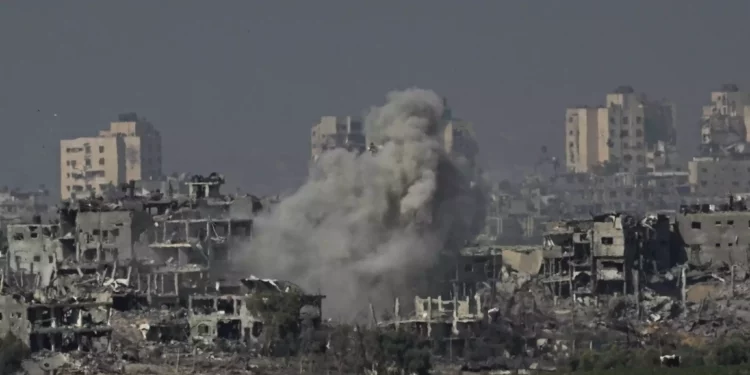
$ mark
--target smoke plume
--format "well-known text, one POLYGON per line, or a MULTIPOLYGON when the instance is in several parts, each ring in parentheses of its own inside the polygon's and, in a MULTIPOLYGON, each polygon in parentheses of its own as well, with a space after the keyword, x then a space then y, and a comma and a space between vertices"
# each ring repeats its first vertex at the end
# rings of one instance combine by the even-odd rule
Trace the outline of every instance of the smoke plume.
POLYGON ((306 183, 263 215, 256 219, 245 268, 259 276, 286 279, 297 283, 311 292, 319 291, 326 295, 324 314, 343 319, 361 318, 371 302, 380 309, 392 304, 395 296, 409 296, 428 279, 426 274, 434 269, 443 248, 460 244, 471 235, 476 201, 465 191, 468 184, 448 161, 438 137, 443 106, 441 98, 435 92, 419 89, 390 92, 385 105, 371 109, 365 120, 368 141, 378 145, 378 152, 358 154, 341 149, 330 150, 322 154, 312 167, 306 183))

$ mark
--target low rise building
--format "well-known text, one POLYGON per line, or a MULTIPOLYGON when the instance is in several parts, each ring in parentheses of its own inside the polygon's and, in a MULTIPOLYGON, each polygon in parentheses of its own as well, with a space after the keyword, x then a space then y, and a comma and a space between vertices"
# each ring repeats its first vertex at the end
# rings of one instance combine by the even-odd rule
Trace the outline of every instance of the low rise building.
POLYGON ((733 201, 729 204, 716 205, 710 204, 683 206, 676 217, 677 231, 684 252, 690 263, 699 265, 708 264, 747 265, 749 261, 748 254, 750 247, 750 212, 744 202, 733 201))

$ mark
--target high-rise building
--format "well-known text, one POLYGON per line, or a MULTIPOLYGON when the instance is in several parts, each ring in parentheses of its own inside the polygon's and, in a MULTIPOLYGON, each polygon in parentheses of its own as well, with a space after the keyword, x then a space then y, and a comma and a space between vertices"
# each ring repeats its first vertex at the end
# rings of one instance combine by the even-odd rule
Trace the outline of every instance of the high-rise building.
POLYGON ((314 125, 311 130, 311 156, 312 160, 316 160, 321 154, 327 150, 338 148, 344 148, 351 151, 364 152, 367 147, 363 125, 361 119, 349 116, 342 117, 332 116, 323 116, 318 124, 314 125))
POLYGON ((609 160, 609 142, 608 112, 606 108, 582 107, 566 109, 566 165, 569 172, 588 172, 590 167, 605 162, 609 160))
POLYGON ((454 117, 453 117, 451 108, 447 105, 447 99, 444 99, 444 111, 442 116, 441 133, 441 138, 445 151, 454 158, 458 157, 465 158, 471 168, 476 167, 476 159, 479 151, 478 144, 473 126, 470 122, 454 117))
POLYGON ((87 195, 92 193, 101 194, 108 189, 125 182, 157 179, 162 176, 162 161, 161 136, 151 123, 133 113, 118 115, 118 121, 112 122, 109 129, 100 131, 99 136, 60 140, 60 153, 61 199, 87 195))
POLYGON ((676 157, 675 109, 673 104, 665 101, 649 101, 644 94, 637 94, 630 86, 621 86, 606 96, 606 106, 596 107, 581 106, 566 109, 566 166, 570 172, 589 172, 606 165, 610 171, 635 172, 654 170, 669 167, 676 157))

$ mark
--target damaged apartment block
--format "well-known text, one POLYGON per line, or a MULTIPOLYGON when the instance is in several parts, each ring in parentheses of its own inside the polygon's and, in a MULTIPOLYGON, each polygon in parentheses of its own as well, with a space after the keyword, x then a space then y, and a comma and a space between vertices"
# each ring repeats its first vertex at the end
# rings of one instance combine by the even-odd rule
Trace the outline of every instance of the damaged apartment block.
POLYGON ((564 222, 553 225, 545 235, 545 259, 542 274, 552 293, 556 296, 572 295, 577 296, 593 296, 601 293, 608 294, 621 292, 627 294, 633 258, 638 251, 638 246, 633 229, 634 219, 621 214, 599 215, 591 220, 564 222))
POLYGON ((188 317, 191 337, 194 341, 213 341, 218 339, 242 342, 249 346, 262 345, 272 338, 283 337, 288 333, 298 336, 303 327, 318 329, 321 323, 322 295, 307 294, 299 287, 289 282, 251 277, 242 280, 240 285, 217 284, 215 289, 210 293, 190 296, 188 317), (270 330, 266 327, 272 324, 277 325, 270 330))
POLYGON ((12 285, 17 285, 21 287, 33 287, 37 285, 48 285, 56 269, 56 261, 72 248, 73 242, 61 241, 60 226, 55 224, 42 224, 36 216, 33 224, 17 224, 7 225, 8 239, 7 269, 5 274, 12 277, 7 277, 6 282, 12 285))
POLYGON ((544 259, 542 271, 543 281, 555 296, 593 296, 626 293, 639 289, 639 279, 643 273, 646 264, 651 264, 653 271, 666 269, 672 266, 675 259, 670 252, 671 225, 665 215, 651 215, 638 222, 634 217, 619 213, 597 215, 589 220, 572 221, 551 223, 544 237, 544 259))
MULTIPOLYGON (((8 227, 9 245, 0 285, 3 289, 0 298, 0 334, 14 334, 34 351, 97 350, 105 347, 111 331, 109 324, 110 309, 117 306, 121 309, 132 309, 132 300, 141 301, 140 305, 187 307, 191 304, 189 297, 194 294, 198 305, 201 296, 215 295, 216 313, 227 317, 233 313, 249 317, 241 300, 245 293, 238 293, 229 309, 223 302, 227 296, 210 275, 210 268, 231 260, 229 249, 234 239, 246 241, 250 234, 253 217, 230 219, 234 199, 220 194, 223 178, 215 173, 206 178, 195 175, 189 184, 190 196, 174 196, 156 192, 146 196, 136 196, 134 183, 124 185, 121 195, 113 199, 93 198, 65 201, 58 211, 59 219, 45 225, 37 215, 30 224, 16 224, 8 227)), ((162 334, 156 335, 186 339, 188 335, 168 333, 178 322, 165 322, 162 334)), ((240 335, 228 336, 241 338, 254 325, 248 320, 241 326, 240 335)), ((251 197, 247 200, 254 213, 261 208, 258 198, 251 197)), ((215 333, 223 336, 227 328, 220 328, 215 333)), ((154 319, 154 329, 162 323, 154 319)), ((190 327, 186 319, 182 325, 190 327)))
POLYGON ((107 351, 112 330, 110 325, 111 307, 111 295, 107 293, 95 293, 77 298, 72 297, 49 300, 39 293, 19 293, 0 295, 0 331, 11 334, 20 340, 33 352, 44 350, 60 352, 79 351, 107 351))
MULTIPOLYGON (((161 215, 154 216, 153 224, 147 233, 150 263, 139 274, 136 287, 148 300, 151 305, 181 306, 187 307, 189 294, 203 293, 209 281, 210 269, 228 269, 232 261, 230 248, 249 240, 252 228, 252 218, 232 218, 230 212, 233 201, 219 192, 224 180, 219 175, 213 174, 208 177, 195 176, 188 184, 188 205, 161 215)), ((253 205, 253 210, 260 209, 253 205)))

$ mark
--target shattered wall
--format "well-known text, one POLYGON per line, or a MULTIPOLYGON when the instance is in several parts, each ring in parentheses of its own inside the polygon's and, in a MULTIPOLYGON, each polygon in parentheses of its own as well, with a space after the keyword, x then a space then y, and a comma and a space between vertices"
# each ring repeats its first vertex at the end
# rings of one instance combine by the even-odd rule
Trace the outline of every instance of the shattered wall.
POLYGON ((59 240, 59 226, 55 225, 27 224, 8 225, 8 265, 10 270, 25 273, 41 275, 41 282, 43 286, 49 283, 55 268, 56 261, 63 256, 62 246, 59 240))
POLYGON ((135 258, 135 244, 146 229, 151 227, 153 222, 151 217, 148 213, 140 211, 90 211, 86 212, 79 212, 76 219, 78 248, 80 252, 79 259, 84 262, 112 262, 116 261, 125 262, 135 258))
POLYGON ((220 296, 197 296, 190 296, 189 309, 189 316, 190 332, 192 340, 206 340, 211 341, 216 338, 232 340, 243 340, 249 343, 256 343, 262 335, 262 321, 248 310, 244 297, 228 295, 220 296))
POLYGON ((593 227, 592 234, 593 255, 596 257, 621 258, 625 258, 627 247, 621 221, 618 217, 614 222, 596 222, 593 227))
POLYGON ((111 329, 110 323, 111 305, 111 295, 107 293, 96 293, 89 296, 79 296, 78 301, 70 302, 59 300, 37 300, 30 298, 28 302, 23 300, 17 295, 0 295, 0 328, 2 335, 12 334, 28 347, 33 352, 44 350, 63 352, 84 350, 89 351, 106 351, 111 329))
POLYGON ((214 267, 222 272, 228 269, 235 256, 239 256, 236 251, 230 251, 232 246, 245 241, 250 237, 252 230, 252 219, 212 218, 214 217, 206 217, 157 221, 148 233, 152 253, 150 257, 159 264, 169 263, 180 266, 191 264, 199 264, 214 267))

